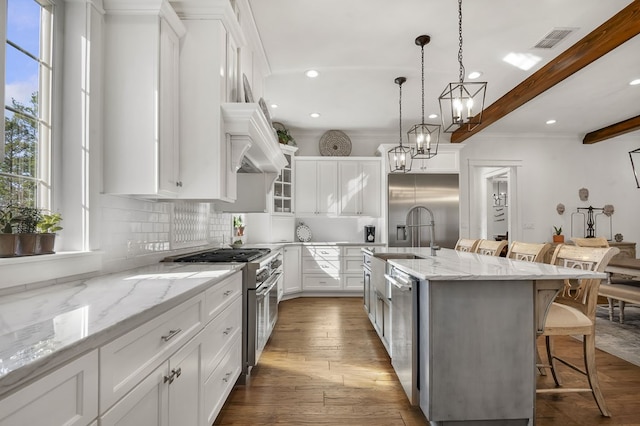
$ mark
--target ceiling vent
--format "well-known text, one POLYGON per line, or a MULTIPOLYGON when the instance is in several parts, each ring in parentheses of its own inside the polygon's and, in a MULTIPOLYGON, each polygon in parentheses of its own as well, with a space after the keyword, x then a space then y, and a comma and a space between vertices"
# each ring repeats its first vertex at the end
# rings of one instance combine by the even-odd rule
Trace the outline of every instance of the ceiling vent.
POLYGON ((563 40, 567 37, 572 33, 578 29, 576 28, 554 28, 539 41, 534 47, 544 49, 550 49, 556 46, 559 42, 563 40))

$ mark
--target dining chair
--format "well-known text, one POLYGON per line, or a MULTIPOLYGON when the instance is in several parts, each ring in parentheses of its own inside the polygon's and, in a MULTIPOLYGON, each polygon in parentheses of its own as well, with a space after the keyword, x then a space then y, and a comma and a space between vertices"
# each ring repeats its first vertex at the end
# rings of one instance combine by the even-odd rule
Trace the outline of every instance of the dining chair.
MULTIPOLYGON (((603 416, 610 417, 599 384, 595 359, 595 317, 598 293, 601 279, 581 279, 579 280, 565 280, 565 284, 548 310, 541 335, 545 337, 545 342, 548 364, 539 364, 538 367, 549 369, 557 387, 553 389, 541 388, 536 389, 540 393, 591 392, 603 416), (557 335, 572 336, 582 336, 583 354, 583 363, 584 369, 568 361, 561 358, 554 353, 553 341, 552 337, 557 335), (587 376, 589 388, 563 388, 557 371, 557 361, 587 376)), ((603 272, 605 268, 613 256, 620 252, 616 247, 601 248, 597 247, 584 247, 562 244, 555 249, 551 262, 552 265, 585 270, 603 272)))
POLYGON ((457 242, 454 248, 455 250, 465 252, 475 252, 477 246, 480 240, 476 239, 472 239, 460 238, 457 242))
POLYGON ((496 241, 492 240, 481 239, 476 246, 475 253, 492 256, 500 256, 504 248, 507 246, 508 242, 507 240, 496 241))
POLYGON ((529 243, 517 241, 514 241, 510 246, 508 251, 506 257, 510 259, 543 263, 545 255, 552 245, 548 243, 529 243))

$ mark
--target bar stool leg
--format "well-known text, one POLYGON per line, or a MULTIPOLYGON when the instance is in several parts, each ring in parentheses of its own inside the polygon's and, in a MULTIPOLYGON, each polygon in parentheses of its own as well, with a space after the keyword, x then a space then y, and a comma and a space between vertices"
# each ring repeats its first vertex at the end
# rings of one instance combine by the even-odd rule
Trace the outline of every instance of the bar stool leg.
POLYGON ((558 375, 556 371, 556 366, 555 359, 553 355, 553 342, 551 336, 547 335, 545 338, 546 348, 547 352, 547 356, 553 379, 554 379, 556 386, 561 386, 561 382, 558 375))
POLYGON ((595 359, 595 334, 591 334, 583 336, 583 349, 584 353, 585 367, 589 383, 593 393, 594 398, 603 416, 610 417, 610 413, 607 408, 605 402, 604 397, 600 389, 597 373, 595 359))

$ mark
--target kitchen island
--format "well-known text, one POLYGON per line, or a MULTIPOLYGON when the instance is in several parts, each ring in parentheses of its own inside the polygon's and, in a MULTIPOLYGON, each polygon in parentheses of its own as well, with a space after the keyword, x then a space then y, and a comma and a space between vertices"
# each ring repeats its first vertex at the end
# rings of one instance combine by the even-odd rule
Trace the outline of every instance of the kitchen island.
POLYGON ((392 294, 392 361, 412 403, 418 403, 433 425, 466 424, 501 425, 532 425, 535 417, 536 378, 535 357, 535 337, 543 327, 546 310, 566 278, 606 278, 606 274, 579 270, 442 249, 433 257, 429 248, 390 248, 377 250, 374 255, 387 259, 389 280, 408 282, 411 303, 400 303, 402 297, 392 294), (409 357, 410 368, 408 373, 397 367, 403 357, 409 357), (410 322, 404 331, 396 334, 397 321, 410 322), (397 312, 397 305, 412 310, 411 316, 397 312), (414 259, 393 258, 404 253, 415 255, 414 259), (401 275, 409 276, 410 280, 400 279, 401 275))

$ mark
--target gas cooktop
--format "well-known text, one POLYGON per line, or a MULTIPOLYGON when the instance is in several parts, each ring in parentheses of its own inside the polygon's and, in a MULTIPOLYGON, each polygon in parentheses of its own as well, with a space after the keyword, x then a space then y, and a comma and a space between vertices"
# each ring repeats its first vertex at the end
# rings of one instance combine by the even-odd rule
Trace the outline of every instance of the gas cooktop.
POLYGON ((265 248, 249 248, 245 249, 225 248, 221 248, 202 252, 199 252, 182 256, 165 259, 165 261, 180 262, 201 262, 205 263, 226 262, 250 262, 259 258, 269 253, 271 249, 265 248))

